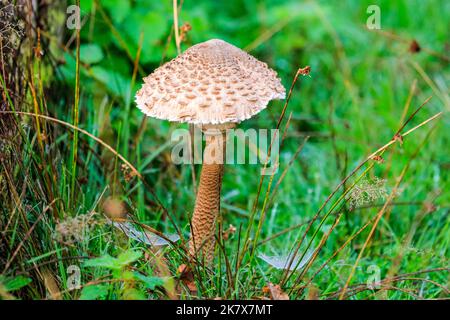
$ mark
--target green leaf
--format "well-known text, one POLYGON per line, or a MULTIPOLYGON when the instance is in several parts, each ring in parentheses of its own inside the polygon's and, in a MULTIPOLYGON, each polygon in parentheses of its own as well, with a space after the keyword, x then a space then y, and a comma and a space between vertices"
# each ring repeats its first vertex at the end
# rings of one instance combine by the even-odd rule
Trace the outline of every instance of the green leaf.
POLYGON ((104 284, 99 284, 95 285, 84 286, 81 292, 80 300, 93 300, 101 298, 105 298, 108 293, 108 285, 104 284))
POLYGON ((119 258, 114 258, 107 254, 100 257, 87 260, 84 264, 84 266, 89 267, 100 267, 107 268, 113 270, 119 270, 137 260, 142 256, 142 251, 126 250, 117 257, 119 258))
POLYGON ((103 60, 104 56, 101 47, 96 44, 84 44, 80 46, 80 60, 85 63, 88 64, 94 64, 99 62, 103 60))
POLYGON ((75 80, 76 61, 68 52, 64 53, 63 59, 64 63, 59 67, 59 69, 62 74, 62 75, 67 82, 74 82, 75 80))
POLYGON ((32 282, 32 279, 28 277, 24 276, 16 276, 18 277, 6 279, 2 281, 5 288, 8 292, 17 290, 27 285, 32 282))
POLYGON ((93 5, 94 0, 80 0, 80 7, 82 16, 91 12, 93 5))
POLYGON ((131 52, 133 57, 136 56, 137 49, 140 41, 140 34, 143 34, 141 57, 140 62, 143 63, 147 63, 151 61, 158 61, 161 57, 161 53, 163 49, 163 45, 159 43, 166 33, 167 27, 167 20, 161 13, 155 12, 149 12, 144 15, 140 12, 132 12, 127 20, 123 24, 123 29, 126 36, 125 37, 128 47, 131 52))
POLYGON ((106 254, 100 257, 91 259, 86 261, 83 266, 92 267, 102 267, 110 269, 120 269, 121 265, 117 259, 106 254))
POLYGON ((123 76, 116 72, 108 70, 99 66, 93 66, 90 70, 93 77, 97 80, 103 83, 108 89, 110 91, 117 96, 122 97, 125 101, 129 94, 130 88, 130 81, 125 79, 123 76))
POLYGON ((121 276, 121 280, 122 279, 125 281, 130 281, 132 282, 136 280, 135 275, 134 277, 134 272, 127 270, 125 271, 123 271, 120 276, 121 276))
POLYGON ((119 255, 117 259, 119 264, 122 266, 126 266, 137 260, 142 256, 142 252, 141 251, 127 250, 125 251, 119 255))
POLYGON ((148 289, 153 290, 157 287, 160 287, 164 285, 167 279, 165 278, 156 277, 152 276, 146 276, 141 274, 137 272, 134 272, 134 275, 136 279, 142 281, 148 289))
POLYGON ((102 5, 107 8, 111 15, 112 20, 117 24, 122 22, 128 15, 130 11, 130 1, 128 0, 102 0, 102 5))
POLYGON ((146 296, 140 291, 134 288, 128 288, 123 291, 122 299, 127 300, 146 300, 146 296))

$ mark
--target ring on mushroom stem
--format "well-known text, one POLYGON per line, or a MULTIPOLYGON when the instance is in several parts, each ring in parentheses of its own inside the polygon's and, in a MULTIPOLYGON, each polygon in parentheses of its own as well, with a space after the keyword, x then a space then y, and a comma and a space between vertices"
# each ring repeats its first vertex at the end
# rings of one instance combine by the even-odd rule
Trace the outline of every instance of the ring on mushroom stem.
POLYGON ((189 252, 199 262, 203 261, 209 264, 213 261, 214 254, 216 223, 220 208, 220 198, 226 151, 225 131, 234 127, 238 123, 255 115, 266 108, 270 100, 285 98, 285 90, 275 72, 262 62, 236 47, 222 40, 214 39, 193 46, 174 59, 160 67, 144 79, 144 84, 135 97, 138 108, 148 116, 165 120, 190 123, 201 126, 206 142, 200 179, 192 221, 191 238, 189 242, 189 252))

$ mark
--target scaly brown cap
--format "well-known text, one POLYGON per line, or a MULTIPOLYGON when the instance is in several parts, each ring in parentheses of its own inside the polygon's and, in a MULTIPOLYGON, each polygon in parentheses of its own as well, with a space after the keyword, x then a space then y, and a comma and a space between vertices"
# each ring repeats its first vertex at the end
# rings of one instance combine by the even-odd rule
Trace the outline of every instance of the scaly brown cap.
POLYGON ((135 97, 137 105, 142 112, 151 117, 172 121, 200 124, 210 124, 237 123, 249 118, 265 108, 271 99, 285 99, 285 90, 276 72, 260 61, 238 48, 222 40, 213 39, 193 46, 171 61, 158 68, 151 74, 144 79, 144 84, 135 97))

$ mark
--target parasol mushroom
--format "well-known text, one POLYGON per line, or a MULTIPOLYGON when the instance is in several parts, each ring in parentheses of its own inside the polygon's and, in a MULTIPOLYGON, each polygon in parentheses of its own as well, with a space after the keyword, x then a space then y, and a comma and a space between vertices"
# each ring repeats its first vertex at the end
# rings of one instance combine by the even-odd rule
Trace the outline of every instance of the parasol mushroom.
POLYGON ((192 221, 191 238, 189 244, 189 253, 198 260, 203 259, 208 263, 212 262, 214 251, 216 222, 220 206, 220 195, 223 173, 225 149, 225 131, 233 128, 236 124, 253 116, 265 108, 270 100, 285 98, 285 90, 275 72, 265 64, 238 48, 222 40, 214 39, 193 46, 174 59, 158 68, 144 80, 143 87, 136 93, 136 102, 139 109, 148 116, 171 121, 191 123, 199 126, 205 135, 206 142, 203 163, 192 221))

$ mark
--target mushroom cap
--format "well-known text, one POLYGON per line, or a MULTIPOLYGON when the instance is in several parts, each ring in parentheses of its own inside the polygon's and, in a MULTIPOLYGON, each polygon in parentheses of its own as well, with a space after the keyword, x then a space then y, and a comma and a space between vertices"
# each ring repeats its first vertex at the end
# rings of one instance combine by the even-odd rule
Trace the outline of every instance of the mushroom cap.
POLYGON ((139 109, 148 116, 171 121, 184 122, 198 124, 210 124, 237 123, 249 118, 265 108, 271 99, 285 99, 285 90, 275 71, 271 69, 264 63, 238 48, 224 41, 217 39, 213 39, 193 46, 174 59, 158 68, 151 74, 145 78, 142 87, 136 94, 135 100, 139 109))

